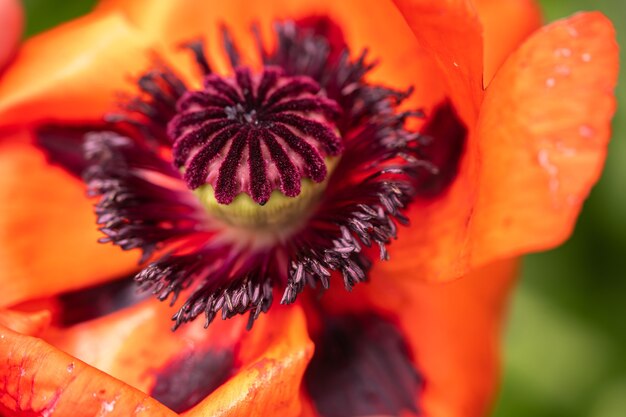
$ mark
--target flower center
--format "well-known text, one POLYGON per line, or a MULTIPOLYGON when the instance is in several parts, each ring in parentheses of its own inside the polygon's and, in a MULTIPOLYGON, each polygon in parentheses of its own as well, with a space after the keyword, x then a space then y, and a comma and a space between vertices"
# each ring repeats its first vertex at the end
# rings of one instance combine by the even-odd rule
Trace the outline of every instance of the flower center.
POLYGON ((237 67, 233 78, 210 74, 205 77, 202 90, 186 92, 177 103, 178 113, 168 125, 168 133, 173 143, 174 164, 182 170, 188 187, 195 191, 209 212, 231 224, 249 227, 273 227, 290 224, 314 204, 325 187, 327 177, 342 149, 342 141, 333 121, 339 116, 340 110, 336 102, 326 97, 314 80, 305 76, 288 76, 278 67, 265 67, 259 74, 253 74, 248 67, 237 67))

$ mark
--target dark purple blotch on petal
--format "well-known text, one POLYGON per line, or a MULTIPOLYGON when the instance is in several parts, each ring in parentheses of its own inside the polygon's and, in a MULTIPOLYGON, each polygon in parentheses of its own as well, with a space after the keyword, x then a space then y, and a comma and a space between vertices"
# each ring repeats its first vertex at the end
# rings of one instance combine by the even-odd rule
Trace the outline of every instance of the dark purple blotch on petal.
POLYGON ((101 317, 131 306, 142 300, 147 298, 151 295, 144 292, 140 292, 131 276, 130 276, 82 289, 64 293, 58 296, 57 300, 60 306, 60 312, 58 320, 58 324, 62 326, 69 326, 101 317))
POLYGON ((81 126, 61 125, 43 125, 35 129, 34 133, 35 143, 44 151, 49 162, 60 166, 73 175, 80 178, 84 169, 88 166, 88 162, 84 156, 82 146, 85 134, 92 131, 103 129, 102 125, 81 126))
POLYGON ((431 198, 440 195, 452 182, 457 177, 460 161, 465 149, 468 131, 466 127, 457 114, 450 100, 445 100, 432 110, 432 113, 421 132, 424 141, 419 151, 422 158, 430 162, 436 169, 435 173, 424 171, 417 181, 416 194, 420 197, 431 198))
POLYGON ((324 417, 341 417, 381 415, 398 416, 403 412, 418 413, 418 397, 422 381, 411 360, 409 350, 400 330, 391 322, 380 316, 373 314, 358 315, 326 316, 323 320, 321 333, 314 337, 316 350, 305 374, 305 386, 319 413, 324 417))
POLYGON ((156 381, 150 392, 151 396, 174 411, 180 413, 190 409, 210 394, 230 378, 236 370, 234 356, 232 350, 208 350, 191 350, 176 357, 156 372, 156 381))

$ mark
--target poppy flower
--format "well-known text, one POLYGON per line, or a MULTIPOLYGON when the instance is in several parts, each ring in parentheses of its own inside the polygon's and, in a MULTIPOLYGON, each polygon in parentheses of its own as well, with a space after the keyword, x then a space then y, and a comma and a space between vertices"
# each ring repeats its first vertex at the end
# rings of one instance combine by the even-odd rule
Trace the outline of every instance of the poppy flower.
POLYGON ((0 410, 6 414, 163 415, 389 415, 472 416, 486 413, 497 375, 497 338, 506 296, 520 254, 552 247, 568 237, 583 200, 598 177, 606 153, 617 68, 617 49, 611 24, 601 13, 584 13, 540 28, 538 10, 531 1, 440 1, 306 2, 281 0, 266 2, 123 2, 109 0, 88 15, 27 41, 0 81, 0 138, 3 177, 1 280, 3 289, 0 340, 3 382, 0 388, 0 410), (174 308, 134 292, 126 276, 139 270, 134 279, 145 290, 174 308), (171 314, 176 332, 168 330, 171 314))

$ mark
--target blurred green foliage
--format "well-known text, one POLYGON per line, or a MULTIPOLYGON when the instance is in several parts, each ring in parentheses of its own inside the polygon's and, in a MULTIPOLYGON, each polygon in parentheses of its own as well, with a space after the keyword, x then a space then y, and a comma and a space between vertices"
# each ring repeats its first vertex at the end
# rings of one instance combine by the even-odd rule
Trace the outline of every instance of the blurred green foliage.
POLYGON ((97 2, 96 0, 22 0, 26 10, 27 19, 24 36, 28 37, 61 23, 89 12, 97 2))
MULTIPOLYGON (((506 332, 504 362, 504 381, 493 417, 626 417, 626 142, 622 138, 626 132, 626 116, 624 108, 620 108, 614 122, 614 134, 604 175, 586 204, 573 237, 562 247, 553 251, 526 257, 522 279, 513 297, 511 317, 506 332)), ((25 0, 28 17, 26 37, 84 13, 95 4, 95 0, 25 0)), ((551 21, 582 10, 601 10, 612 19, 616 27, 620 44, 626 46, 626 6, 623 0, 541 0, 546 20, 551 21)), ((618 100, 623 103, 626 98, 626 89, 622 84, 618 90, 618 100)))

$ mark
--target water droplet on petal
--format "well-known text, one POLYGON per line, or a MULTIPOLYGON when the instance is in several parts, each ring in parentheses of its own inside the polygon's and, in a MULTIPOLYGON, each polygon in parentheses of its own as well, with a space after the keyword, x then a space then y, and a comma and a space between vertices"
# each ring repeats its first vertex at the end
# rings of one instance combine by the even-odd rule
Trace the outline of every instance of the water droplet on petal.
POLYGON ((571 69, 569 66, 565 65, 557 65, 555 68, 555 73, 564 76, 569 76, 571 73, 571 69))
POLYGON ((549 151, 545 150, 540 150, 537 155, 537 158, 540 165, 548 174, 550 178, 549 183, 549 188, 552 193, 557 192, 560 186, 560 182, 558 176, 558 167, 551 162, 549 157, 550 157, 549 151))
POLYGON ((581 125, 579 128, 579 133, 581 137, 588 138, 592 138, 594 135, 594 130, 591 126, 587 125, 581 125))
POLYGON ((555 56, 558 57, 570 57, 572 53, 572 51, 568 48, 557 48, 554 52, 555 56))
POLYGON ((103 401, 101 404, 100 415, 105 415, 110 413, 114 410, 115 406, 116 400, 112 400, 110 401, 103 401))

